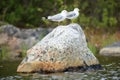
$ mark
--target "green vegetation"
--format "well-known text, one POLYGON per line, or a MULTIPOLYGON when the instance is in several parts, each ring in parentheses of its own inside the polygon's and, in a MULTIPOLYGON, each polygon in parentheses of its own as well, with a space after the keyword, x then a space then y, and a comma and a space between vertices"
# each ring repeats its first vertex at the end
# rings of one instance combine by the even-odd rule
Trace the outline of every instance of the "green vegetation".
POLYGON ((88 42, 88 46, 93 53, 95 54, 99 53, 99 51, 100 49, 113 43, 116 42, 120 41, 120 34, 119 36, 120 32, 118 31, 114 32, 110 33, 112 32, 101 31, 104 29, 100 30, 99 28, 99 31, 95 29, 91 29, 91 30, 88 29, 87 31, 87 29, 83 32, 85 32, 88 42))
POLYGON ((114 35, 110 35, 112 36, 108 36, 105 41, 102 42, 102 45, 103 47, 113 43, 113 42, 117 42, 119 40, 116 39, 114 35))
MULTIPOLYGON (((95 54, 98 54, 100 49, 101 48, 102 48, 109 45, 109 44, 113 44, 111 43, 119 41, 120 39, 118 40, 117 40, 115 36, 111 35, 107 36, 106 37, 106 38, 102 40, 99 38, 98 40, 97 38, 91 39, 93 41, 91 42, 92 41, 88 42, 88 46, 91 51, 95 54), (93 40, 96 39, 98 41, 102 41, 98 43, 95 43, 97 42, 93 40)), ((99 35, 99 37, 100 37, 100 36, 99 35)))
POLYGON ((118 26, 120 23, 120 1, 118 0, 83 0, 47 0, 49 1, 43 0, 1 0, 0 3, 0 21, 5 22, 9 22, 7 23, 13 24, 19 27, 31 28, 36 27, 40 27, 38 26, 45 27, 49 27, 49 25, 50 25, 54 26, 58 24, 50 22, 42 19, 42 17, 47 17, 45 16, 52 15, 58 13, 64 9, 68 10, 68 11, 72 10, 76 7, 78 7, 80 10, 80 15, 76 21, 76 22, 81 24, 82 26, 97 27, 105 28, 118 27, 118 26))
POLYGON ((25 57, 26 55, 27 49, 28 51, 28 46, 23 43, 21 47, 22 51, 21 54, 22 52, 22 57, 25 57))
MULTIPOLYGON (((7 44, 5 45, 0 45, 0 60, 13 60, 14 59, 12 55, 11 56, 11 51, 7 44)), ((27 45, 22 44, 21 48, 22 50, 21 54, 21 58, 24 58, 26 55, 26 53, 28 49, 27 45)), ((12 52, 12 54, 13 54, 13 53, 12 52)))
POLYGON ((88 46, 90 50, 91 50, 93 54, 97 54, 99 51, 96 47, 96 46, 90 43, 88 43, 88 46))
POLYGON ((8 49, 6 45, 2 45, 2 47, 0 49, 0 60, 5 60, 9 58, 10 58, 9 53, 9 47, 8 49))

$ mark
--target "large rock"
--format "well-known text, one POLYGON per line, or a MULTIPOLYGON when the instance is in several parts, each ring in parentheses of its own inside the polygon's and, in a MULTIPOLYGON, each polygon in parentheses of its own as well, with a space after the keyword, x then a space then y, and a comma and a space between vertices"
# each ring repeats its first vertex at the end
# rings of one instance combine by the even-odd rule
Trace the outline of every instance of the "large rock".
POLYGON ((46 36, 34 46, 30 49, 27 51, 27 55, 18 67, 17 70, 17 72, 49 72, 64 71, 70 68, 77 68, 83 66, 85 67, 95 65, 99 65, 99 63, 95 56, 93 54, 89 49, 87 46, 86 39, 82 29, 81 28, 78 24, 69 24, 71 25, 63 26, 59 26, 56 28, 50 33, 46 36))
POLYGON ((120 42, 114 42, 114 43, 109 45, 105 47, 100 50, 100 54, 106 56, 120 56, 120 42))
POLYGON ((45 34, 49 33, 49 29, 42 28, 30 29, 21 29, 16 27, 12 25, 2 25, 4 26, 0 26, 0 32, 3 33, 9 34, 7 35, 12 37, 13 36, 17 38, 24 39, 28 39, 29 37, 33 37, 37 40, 42 38, 42 36, 47 35, 45 34))

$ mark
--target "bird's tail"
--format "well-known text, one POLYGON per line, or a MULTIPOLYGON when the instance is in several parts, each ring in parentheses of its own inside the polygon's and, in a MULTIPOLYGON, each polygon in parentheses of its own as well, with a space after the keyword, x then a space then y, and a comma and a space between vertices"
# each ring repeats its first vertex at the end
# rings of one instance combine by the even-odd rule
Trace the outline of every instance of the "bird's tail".
POLYGON ((47 18, 46 17, 42 17, 42 20, 46 20, 47 18))

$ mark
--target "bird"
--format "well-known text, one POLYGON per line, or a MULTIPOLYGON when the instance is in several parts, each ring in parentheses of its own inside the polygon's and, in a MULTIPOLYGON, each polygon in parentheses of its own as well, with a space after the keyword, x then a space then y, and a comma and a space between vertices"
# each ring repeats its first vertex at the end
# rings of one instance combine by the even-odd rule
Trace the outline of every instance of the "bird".
POLYGON ((67 15, 67 11, 66 10, 62 10, 61 13, 55 14, 57 15, 49 16, 47 18, 48 20, 55 21, 60 23, 62 21, 66 19, 67 15))
POLYGON ((78 8, 74 8, 74 10, 67 13, 67 17, 65 18, 70 19, 71 19, 71 20, 78 17, 79 15, 79 9, 78 8))

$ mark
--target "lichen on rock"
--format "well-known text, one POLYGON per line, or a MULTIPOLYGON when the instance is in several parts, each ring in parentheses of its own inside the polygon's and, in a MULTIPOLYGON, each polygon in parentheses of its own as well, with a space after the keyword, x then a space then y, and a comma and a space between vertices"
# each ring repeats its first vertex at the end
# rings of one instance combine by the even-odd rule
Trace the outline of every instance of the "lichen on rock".
POLYGON ((56 28, 42 39, 42 40, 37 43, 37 44, 27 51, 27 55, 18 67, 17 70, 17 72, 51 72, 64 71, 71 67, 87 66, 98 65, 99 65, 99 63, 95 56, 93 54, 89 49, 87 46, 86 39, 83 31, 79 24, 70 24, 69 25, 63 26, 59 26, 56 28))

